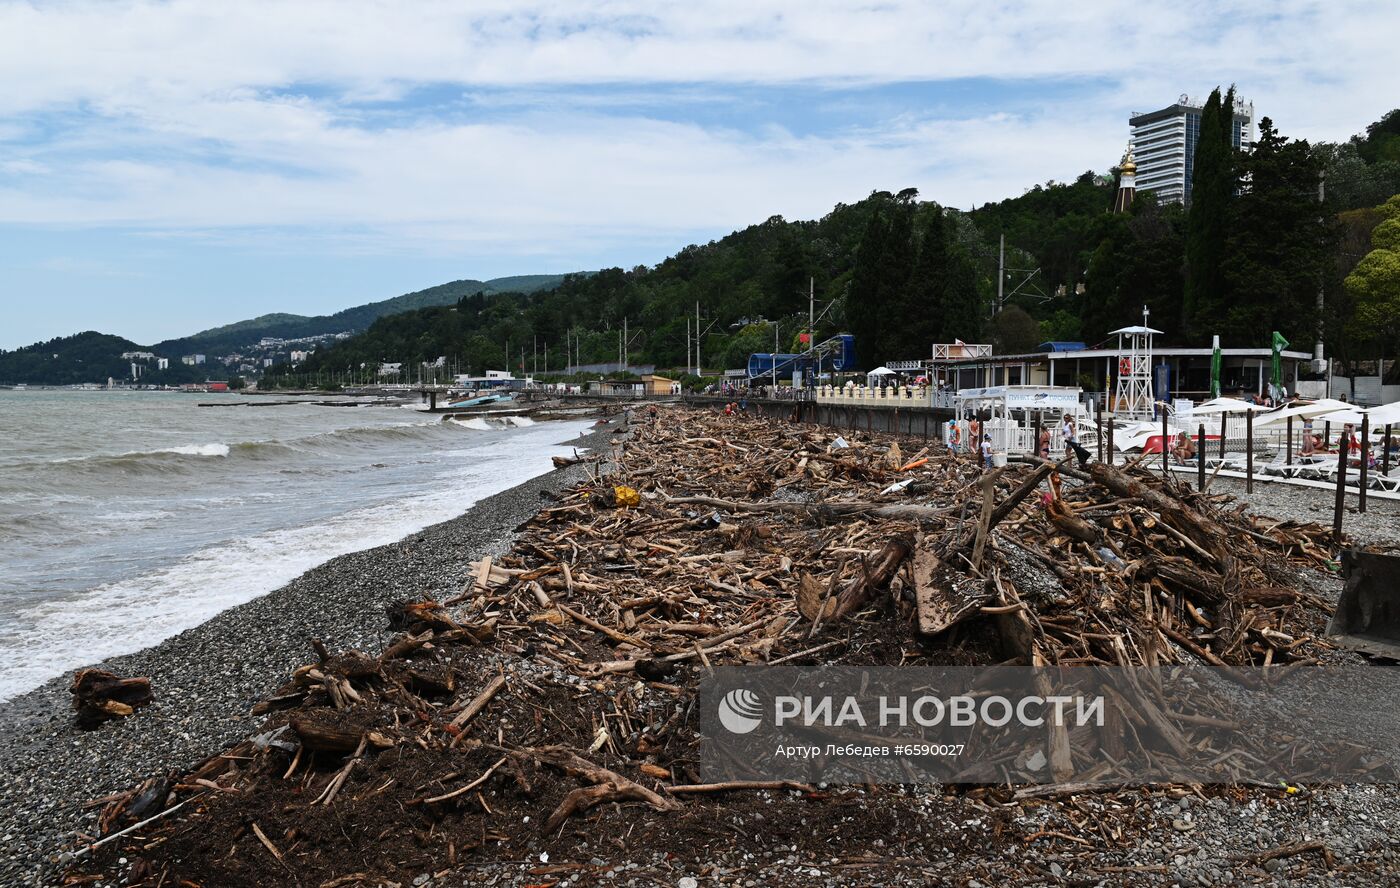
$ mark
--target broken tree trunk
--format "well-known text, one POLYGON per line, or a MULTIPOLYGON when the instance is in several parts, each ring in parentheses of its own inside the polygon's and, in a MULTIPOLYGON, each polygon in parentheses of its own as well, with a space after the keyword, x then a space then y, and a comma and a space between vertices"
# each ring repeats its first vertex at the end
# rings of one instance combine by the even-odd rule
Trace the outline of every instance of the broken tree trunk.
POLYGON ((120 678, 112 673, 96 669, 84 669, 77 672, 70 687, 73 708, 78 714, 78 720, 81 725, 94 726, 108 720, 131 715, 138 708, 149 705, 153 700, 149 678, 120 678))
POLYGON ((907 534, 901 534, 888 541, 871 562, 862 562, 862 571, 846 584, 837 597, 836 604, 830 619, 838 620, 859 610, 888 585, 904 562, 914 550, 913 540, 907 534))

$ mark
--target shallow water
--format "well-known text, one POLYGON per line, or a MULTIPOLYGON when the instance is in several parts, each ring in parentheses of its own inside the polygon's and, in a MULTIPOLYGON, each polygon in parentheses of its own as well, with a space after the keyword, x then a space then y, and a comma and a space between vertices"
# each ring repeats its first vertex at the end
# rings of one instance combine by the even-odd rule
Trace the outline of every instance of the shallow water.
POLYGON ((425 526, 454 517, 479 500, 551 469, 550 455, 569 452, 563 443, 588 430, 587 422, 535 423, 526 420, 443 422, 412 410, 387 406, 328 407, 312 405, 201 408, 197 404, 256 400, 256 396, 169 393, 0 391, 0 700, 15 695, 71 668, 145 647, 267 592, 340 554, 395 541, 425 526))

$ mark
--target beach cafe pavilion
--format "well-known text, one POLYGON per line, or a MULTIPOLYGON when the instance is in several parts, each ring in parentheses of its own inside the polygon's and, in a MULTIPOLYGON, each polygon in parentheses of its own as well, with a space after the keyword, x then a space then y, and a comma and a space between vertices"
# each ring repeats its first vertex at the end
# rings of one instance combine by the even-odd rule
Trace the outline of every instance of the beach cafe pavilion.
MULTIPOLYGON (((984 355, 933 361, 934 378, 955 391, 1003 386, 1028 386, 1079 387, 1105 396, 1114 390, 1121 353, 1117 348, 1087 348, 1076 342, 1043 343, 1039 351, 1024 354, 984 355)), ((1159 400, 1189 399, 1198 402, 1210 398, 1210 368, 1212 348, 1153 347, 1152 354, 1154 389, 1159 400)), ((1267 395, 1271 371, 1272 352, 1269 347, 1252 348, 1222 348, 1221 392, 1267 395)), ((1308 352, 1285 350, 1281 354, 1283 383, 1290 393, 1296 391, 1299 375, 1312 356, 1308 352)))

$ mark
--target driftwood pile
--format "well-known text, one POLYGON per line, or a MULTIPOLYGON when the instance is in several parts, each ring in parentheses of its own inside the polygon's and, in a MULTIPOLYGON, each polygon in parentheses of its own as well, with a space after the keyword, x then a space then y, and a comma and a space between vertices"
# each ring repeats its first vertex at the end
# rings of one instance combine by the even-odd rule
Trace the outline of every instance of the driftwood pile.
MULTIPOLYGON (((720 805, 743 789, 814 788, 775 782, 701 784, 694 763, 693 697, 697 677, 719 664, 1033 663, 1156 666, 1194 658, 1224 670, 1295 668, 1320 654, 1327 605, 1296 581, 1299 568, 1327 565, 1327 528, 1264 520, 1145 472, 1102 465, 1015 464, 989 472, 934 445, 669 407, 634 423, 627 443, 589 467, 592 475, 523 524, 510 555, 477 561, 471 582, 449 601, 395 600, 385 610, 394 636, 380 655, 324 648, 254 710, 269 717, 262 732, 175 779, 160 778, 106 800, 101 827, 107 835, 189 804, 182 817, 144 828, 141 855, 156 871, 179 875, 208 855, 230 868, 230 845, 250 836, 289 882, 345 874, 347 865, 330 850, 341 834, 309 825, 333 805, 352 846, 406 836, 446 868, 466 852, 529 855, 580 813, 606 802, 637 803, 663 821, 698 804, 720 805)), ((1154 709, 1142 715, 1171 744, 1190 743, 1192 726, 1154 709)), ((1057 775, 1073 770, 1065 737, 1050 734, 1046 758, 1057 775)))

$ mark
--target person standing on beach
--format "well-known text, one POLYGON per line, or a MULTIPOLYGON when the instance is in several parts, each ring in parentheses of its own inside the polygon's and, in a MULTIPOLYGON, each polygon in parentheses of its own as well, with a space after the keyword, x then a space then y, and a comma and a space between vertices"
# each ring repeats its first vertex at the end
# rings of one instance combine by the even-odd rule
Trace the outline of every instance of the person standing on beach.
POLYGON ((991 469, 993 466, 993 451, 991 438, 989 434, 984 434, 980 446, 980 450, 984 469, 991 469))

